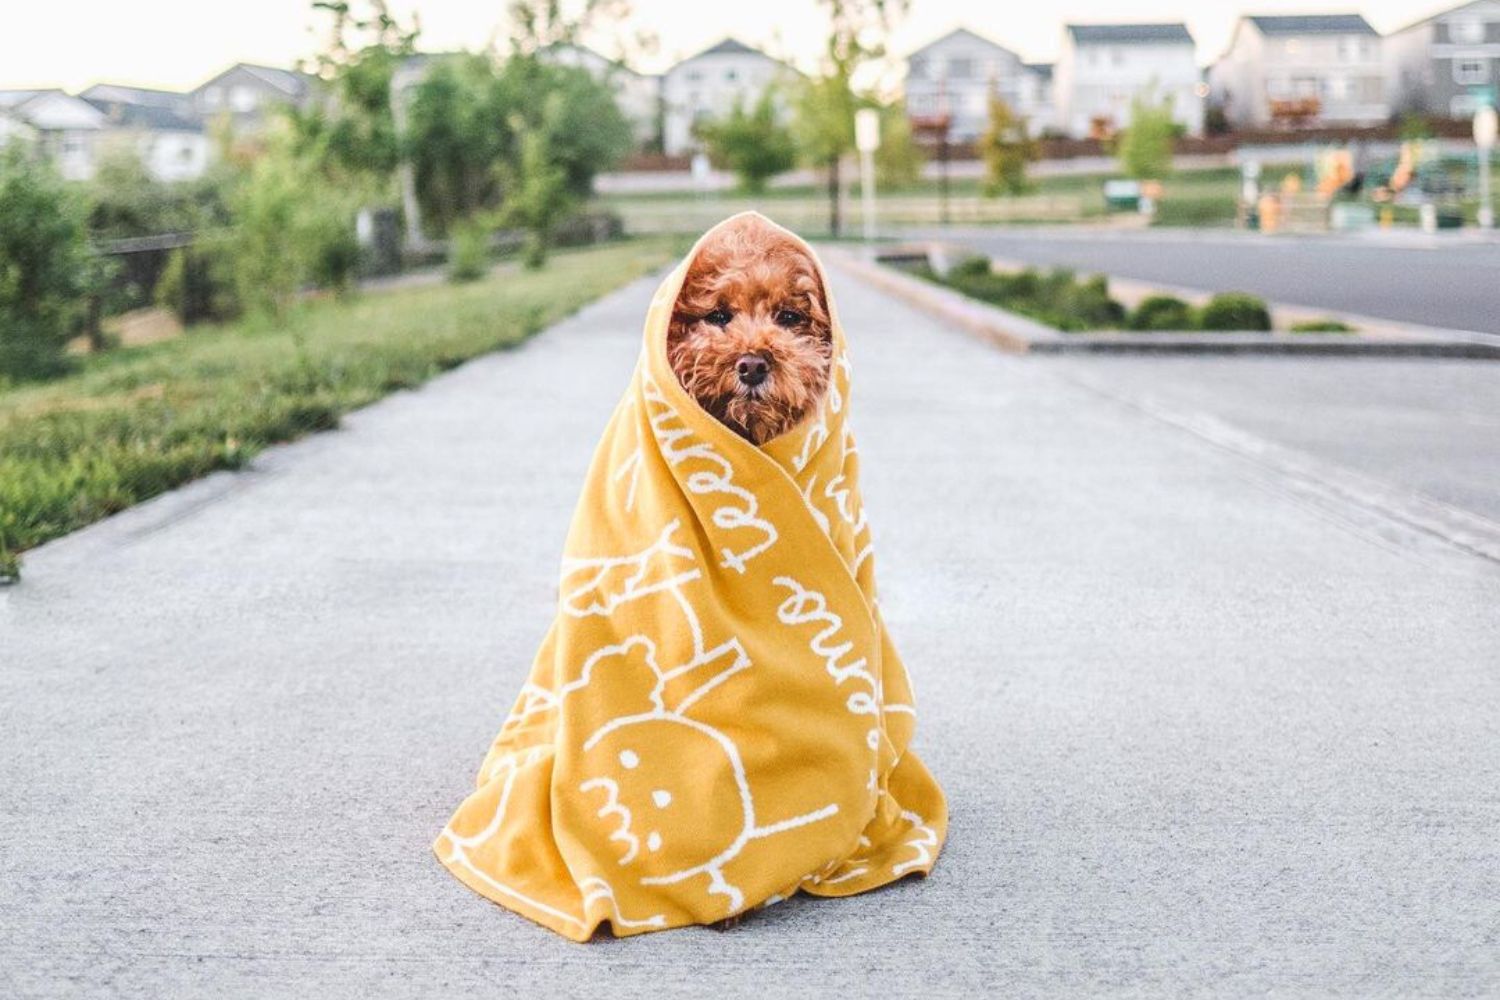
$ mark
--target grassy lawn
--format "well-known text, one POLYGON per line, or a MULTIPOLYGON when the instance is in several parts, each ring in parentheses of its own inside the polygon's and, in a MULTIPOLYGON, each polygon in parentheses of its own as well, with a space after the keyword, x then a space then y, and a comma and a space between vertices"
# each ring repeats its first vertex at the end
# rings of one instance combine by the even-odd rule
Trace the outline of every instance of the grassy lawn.
POLYGON ((509 269, 467 286, 440 285, 366 294, 349 300, 307 303, 283 325, 246 322, 195 329, 177 340, 90 357, 76 373, 51 382, 0 389, 0 577, 15 574, 18 553, 215 470, 239 468, 266 446, 336 426, 341 415, 398 389, 409 388, 476 355, 512 346, 606 292, 669 261, 677 248, 665 240, 640 240, 555 255, 543 271, 530 273, 509 269))

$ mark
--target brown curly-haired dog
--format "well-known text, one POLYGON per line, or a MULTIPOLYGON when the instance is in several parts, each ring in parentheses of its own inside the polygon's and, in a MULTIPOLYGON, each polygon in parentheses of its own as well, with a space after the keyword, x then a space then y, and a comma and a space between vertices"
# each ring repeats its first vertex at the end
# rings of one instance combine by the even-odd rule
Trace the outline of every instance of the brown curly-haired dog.
POLYGON ((750 216, 727 223, 701 249, 692 262, 674 308, 667 339, 668 360, 682 385, 712 416, 757 446, 786 432, 815 410, 827 388, 831 368, 832 337, 826 297, 813 259, 796 241, 758 217, 750 216))

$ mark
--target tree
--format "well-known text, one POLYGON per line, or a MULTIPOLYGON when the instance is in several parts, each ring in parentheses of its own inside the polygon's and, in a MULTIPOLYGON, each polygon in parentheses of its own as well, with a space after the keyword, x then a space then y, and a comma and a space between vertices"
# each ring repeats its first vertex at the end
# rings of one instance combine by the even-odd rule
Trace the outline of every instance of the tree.
POLYGON ((273 137, 269 151, 256 160, 229 200, 235 224, 230 249, 239 299, 247 309, 284 320, 302 286, 310 283, 341 289, 349 284, 359 252, 354 236, 354 216, 359 197, 358 191, 342 189, 327 181, 305 155, 300 155, 285 136, 273 137))
POLYGON ((726 116, 720 120, 704 122, 698 126, 698 134, 712 158, 735 172, 744 191, 755 193, 763 191, 769 178, 793 168, 796 161, 796 146, 790 129, 781 123, 773 93, 768 89, 748 112, 738 100, 726 116))
POLYGON ((313 157, 326 173, 387 182, 399 165, 400 147, 391 98, 393 76, 404 60, 414 54, 421 27, 415 17, 407 26, 390 13, 386 0, 363 0, 358 6, 345 0, 314 0, 313 9, 330 14, 327 43, 315 58, 317 74, 326 82, 334 100, 317 104, 305 111, 289 111, 298 139, 299 152, 313 157))
POLYGON ((875 164, 878 181, 882 186, 899 187, 912 185, 920 179, 925 157, 919 145, 914 140, 904 101, 894 101, 880 107, 880 145, 875 154, 875 164))
POLYGON ((1130 123, 1120 137, 1117 154, 1123 171, 1127 176, 1137 179, 1160 179, 1171 172, 1174 141, 1180 130, 1173 118, 1170 99, 1157 102, 1150 91, 1135 95, 1132 101, 1130 123))
POLYGON ((992 94, 989 99, 988 128, 980 140, 980 149, 986 165, 986 177, 985 190, 987 194, 1018 194, 1027 190, 1026 166, 1040 157, 1039 145, 1029 134, 1025 119, 1016 115, 1004 99, 992 94))
POLYGON ((100 278, 92 263, 87 241, 84 204, 50 167, 16 145, 0 147, 0 280, 0 376, 31 377, 53 374, 63 368, 65 344, 77 329, 88 297, 100 278))
POLYGON ((546 127, 525 127, 522 133, 519 162, 513 170, 501 215, 502 224, 520 228, 526 233, 522 259, 527 268, 540 268, 545 262, 551 234, 556 225, 574 204, 567 185, 566 171, 554 160, 550 146, 550 133, 546 127))
POLYGON ((841 229, 839 206, 841 160, 854 149, 854 112, 872 102, 856 94, 852 80, 863 66, 884 56, 884 40, 895 17, 906 9, 906 0, 818 0, 829 16, 829 34, 820 72, 805 79, 795 95, 794 133, 806 161, 827 171, 830 206, 830 232, 837 237, 841 229))

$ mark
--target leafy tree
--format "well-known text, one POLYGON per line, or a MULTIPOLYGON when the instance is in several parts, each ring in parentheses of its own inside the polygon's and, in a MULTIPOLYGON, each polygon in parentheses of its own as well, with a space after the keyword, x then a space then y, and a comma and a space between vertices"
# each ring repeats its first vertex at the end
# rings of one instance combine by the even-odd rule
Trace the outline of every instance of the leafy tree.
POLYGON ((1130 122, 1120 137, 1117 154, 1123 171, 1127 176, 1138 179, 1158 179, 1171 173, 1174 141, 1180 130, 1173 118, 1170 98, 1158 103, 1151 92, 1144 92, 1133 97, 1130 122))
POLYGON ((299 156, 288 141, 275 141, 270 151, 255 162, 230 200, 235 226, 232 243, 235 282, 240 300, 248 310, 284 320, 301 288, 310 283, 343 290, 351 281, 359 250, 354 241, 354 217, 359 193, 342 190, 325 180, 305 156, 299 156))
POLYGON ((0 376, 29 377, 53 374, 64 367, 64 347, 82 318, 85 297, 94 290, 100 277, 91 262, 85 227, 85 205, 51 168, 14 144, 0 148, 0 283, 0 376))
POLYGON ((508 192, 501 214, 501 224, 520 228, 526 233, 522 261, 528 269, 538 269, 545 263, 551 232, 573 205, 565 171, 552 155, 549 131, 545 128, 526 128, 522 133, 519 163, 512 169, 508 192))
POLYGON ((403 141, 414 170, 417 193, 423 216, 436 234, 447 233, 455 222, 498 204, 500 188, 495 168, 510 152, 512 138, 502 102, 498 99, 499 81, 492 61, 483 55, 463 55, 439 62, 414 89, 407 112, 407 130, 403 141))
POLYGON ((697 130, 711 157, 734 172, 744 190, 754 193, 762 192, 771 177, 791 169, 796 163, 796 145, 790 129, 781 123, 773 93, 768 89, 748 111, 738 100, 726 116, 719 120, 700 123, 697 130))
POLYGON ((325 172, 389 180, 399 163, 400 146, 391 99, 391 84, 397 68, 414 52, 420 29, 417 20, 406 26, 391 14, 386 0, 363 0, 358 6, 345 0, 315 0, 312 8, 330 14, 328 41, 315 59, 317 74, 327 82, 333 100, 319 103, 308 110, 290 112, 302 153, 313 156, 325 172))
POLYGON ((508 148, 510 164, 518 166, 521 152, 519 134, 524 129, 546 129, 549 153, 564 172, 568 192, 580 198, 591 193, 594 176, 615 166, 633 147, 633 134, 610 89, 582 68, 555 64, 524 55, 512 55, 501 67, 493 114, 512 128, 508 148), (521 129, 514 126, 519 115, 521 129))
POLYGON ((880 108, 881 143, 875 154, 875 164, 878 181, 882 186, 899 187, 912 185, 920 179, 925 157, 918 143, 914 141, 905 104, 901 101, 893 101, 880 108))
POLYGON ((1040 155, 1038 143, 1030 136, 1025 119, 1015 114, 1008 103, 997 95, 990 95, 988 112, 988 128, 978 143, 986 166, 986 194, 1020 194, 1029 187, 1026 174, 1027 164, 1038 159, 1040 155))
POLYGON ((818 0, 829 16, 829 34, 820 72, 805 79, 795 94, 794 133, 806 161, 827 171, 830 206, 830 232, 837 237, 841 230, 839 203, 841 160, 854 149, 854 112, 872 102, 855 92, 852 79, 863 66, 884 56, 884 40, 895 17, 906 10, 906 0, 818 0))

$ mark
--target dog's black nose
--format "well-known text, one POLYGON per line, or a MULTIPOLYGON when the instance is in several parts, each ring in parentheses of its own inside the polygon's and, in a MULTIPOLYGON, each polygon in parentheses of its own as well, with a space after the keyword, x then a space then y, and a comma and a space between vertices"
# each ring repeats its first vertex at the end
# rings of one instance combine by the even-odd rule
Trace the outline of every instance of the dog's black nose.
POLYGON ((768 361, 760 355, 754 354, 745 354, 738 359, 736 367, 740 381, 747 386, 754 387, 764 382, 768 375, 770 366, 768 361))

